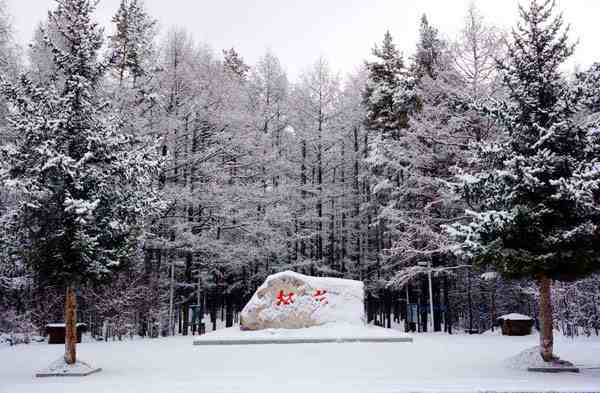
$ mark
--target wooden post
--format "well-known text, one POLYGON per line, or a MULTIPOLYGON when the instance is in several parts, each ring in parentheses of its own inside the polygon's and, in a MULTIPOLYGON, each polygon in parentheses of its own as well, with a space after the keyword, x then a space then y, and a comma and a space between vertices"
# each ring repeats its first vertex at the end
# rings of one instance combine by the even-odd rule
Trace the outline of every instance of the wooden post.
POLYGON ((65 362, 68 364, 75 364, 76 360, 76 347, 77 341, 76 318, 76 311, 77 307, 75 290, 72 285, 69 285, 66 290, 65 307, 65 362))
POLYGON ((545 362, 550 362, 554 360, 553 349, 553 322, 551 298, 551 279, 544 275, 539 277, 540 297, 540 306, 539 310, 540 328, 540 352, 542 357, 545 362))

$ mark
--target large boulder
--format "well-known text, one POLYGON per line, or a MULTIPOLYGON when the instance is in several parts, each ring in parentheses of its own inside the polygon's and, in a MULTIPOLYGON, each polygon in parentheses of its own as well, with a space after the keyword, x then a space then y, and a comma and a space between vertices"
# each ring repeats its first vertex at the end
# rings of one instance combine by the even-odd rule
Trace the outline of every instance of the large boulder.
POLYGON ((316 326, 331 322, 344 322, 352 324, 365 325, 364 308, 364 284, 359 281, 335 278, 308 276, 289 271, 270 275, 266 280, 257 290, 249 302, 242 311, 240 321, 241 330, 259 330, 273 328, 280 328, 295 329, 316 326))

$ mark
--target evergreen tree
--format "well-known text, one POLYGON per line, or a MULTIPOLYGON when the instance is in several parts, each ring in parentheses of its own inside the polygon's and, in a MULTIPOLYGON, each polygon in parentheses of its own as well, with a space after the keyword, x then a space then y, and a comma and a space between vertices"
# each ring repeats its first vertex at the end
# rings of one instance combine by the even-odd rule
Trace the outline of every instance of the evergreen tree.
POLYGON ((412 71, 416 78, 420 79, 425 76, 428 76, 432 78, 436 78, 436 70, 439 64, 444 46, 443 41, 439 38, 437 29, 430 25, 426 14, 423 14, 421 20, 419 35, 416 52, 413 58, 412 71))
MULTIPOLYGON (((0 0, 0 73, 6 78, 12 80, 16 79, 21 68, 21 53, 20 49, 16 43, 14 36, 11 17, 5 0, 0 0)), ((9 134, 7 129, 6 118, 8 111, 5 99, 0 99, 0 146, 16 136, 9 134)))
MULTIPOLYGON (((390 33, 386 32, 381 48, 375 46, 372 53, 376 60, 366 63, 367 81, 364 93, 364 104, 366 111, 365 125, 368 133, 368 156, 366 162, 371 173, 365 185, 374 196, 373 200, 366 201, 367 217, 377 217, 388 207, 394 208, 396 192, 404 176, 407 163, 407 157, 403 155, 404 147, 403 142, 406 137, 409 124, 409 117, 417 108, 416 82, 405 67, 400 53, 396 48, 390 33)), ((380 221, 377 231, 381 230, 380 225, 385 225, 380 221)))
POLYGON ((370 129, 383 133, 397 136, 400 129, 408 128, 408 115, 413 108, 414 103, 406 93, 412 91, 412 80, 407 73, 402 56, 395 46, 391 35, 388 30, 384 37, 381 47, 375 46, 371 53, 375 57, 374 61, 366 63, 368 78, 364 99, 367 110, 366 126, 370 129))
POLYGON ((580 83, 583 94, 583 101, 587 108, 593 113, 600 113, 600 63, 594 63, 588 70, 578 75, 577 78, 580 83))
POLYGON ((19 139, 1 150, 2 162, 0 173, 3 186, 13 188, 18 199, 17 207, 10 215, 10 230, 20 242, 19 248, 23 258, 35 272, 40 281, 62 285, 66 290, 65 312, 66 336, 65 362, 71 364, 76 363, 76 288, 88 281, 105 277, 114 269, 128 262, 135 251, 145 218, 157 207, 158 197, 153 185, 160 164, 153 147, 145 147, 132 138, 120 132, 120 122, 109 114, 110 106, 102 101, 101 81, 107 67, 97 59, 102 43, 102 31, 91 17, 96 2, 88 0, 59 0, 55 10, 49 14, 49 21, 67 45, 58 45, 47 35, 44 43, 51 50, 53 63, 60 76, 42 84, 31 80, 25 75, 14 85, 3 79, 3 93, 15 109, 10 118, 11 127, 20 135, 19 139))
MULTIPOLYGON (((429 303, 430 288, 423 275, 429 270, 417 265, 422 264, 431 264, 439 270, 440 265, 448 265, 456 259, 447 257, 449 245, 447 236, 441 231, 440 224, 454 219, 457 215, 456 201, 449 195, 446 185, 451 175, 451 168, 457 161, 459 149, 466 149, 467 143, 461 136, 463 111, 460 104, 465 92, 464 85, 453 66, 451 57, 442 42, 437 39, 437 33, 424 18, 416 53, 410 72, 414 85, 414 89, 398 91, 397 100, 418 102, 410 115, 408 128, 394 141, 387 140, 373 152, 387 159, 384 176, 378 176, 373 192, 379 202, 385 202, 377 218, 386 223, 385 232, 390 238, 386 251, 385 269, 391 272, 392 277, 387 278, 397 290, 409 283, 401 277, 420 278, 420 303, 429 303)), ((434 303, 440 303, 440 280, 434 279, 431 291, 437 299, 434 303)), ((434 330, 441 330, 441 313, 433 313, 434 330)), ((424 309, 421 317, 422 327, 426 331, 428 315, 424 309)), ((376 155, 372 154, 371 159, 376 159, 376 155)))
POLYGON ((14 37, 14 33, 11 16, 8 11, 8 7, 5 0, 0 0, 0 71, 5 75, 10 75, 11 77, 15 77, 20 69, 21 65, 21 50, 17 44, 14 37))
POLYGON ((151 133, 147 124, 152 122, 156 119, 150 119, 156 111, 159 83, 156 77, 159 66, 159 61, 154 43, 157 30, 157 21, 146 12, 142 0, 123 0, 116 14, 113 18, 114 34, 108 37, 108 51, 107 58, 109 70, 105 85, 105 92, 113 104, 113 108, 124 122, 123 129, 127 132, 138 135, 147 135, 151 133))
POLYGON ((228 50, 223 50, 224 66, 226 71, 230 72, 239 77, 240 79, 245 80, 251 68, 245 63, 243 59, 233 47, 228 50))
POLYGON ((116 14, 113 18, 113 22, 116 28, 114 35, 109 37, 110 56, 111 64, 116 70, 121 84, 128 73, 133 76, 134 85, 138 78, 147 73, 147 60, 153 49, 153 43, 157 22, 146 13, 142 0, 121 0, 120 6, 116 14))
MULTIPOLYGON (((406 142, 410 134, 409 119, 419 108, 416 91, 416 80, 405 67, 401 56, 392 41, 391 35, 387 31, 381 48, 375 47, 373 54, 376 60, 366 64, 368 76, 365 92, 365 105, 367 113, 366 126, 368 134, 368 151, 365 162, 370 172, 364 184, 366 197, 361 210, 365 219, 363 223, 366 227, 364 236, 365 248, 375 254, 370 257, 373 266, 369 270, 376 273, 368 283, 369 293, 378 298, 389 296, 386 287, 386 280, 395 273, 398 258, 389 250, 395 247, 399 236, 404 236, 404 218, 399 211, 408 207, 403 205, 405 193, 403 188, 410 173, 410 160, 414 157, 408 156, 406 142)), ((369 261, 364 261, 362 265, 369 265, 369 261)))
POLYGON ((567 29, 563 30, 563 15, 553 16, 554 0, 533 0, 528 9, 520 7, 521 22, 513 32, 506 59, 498 63, 509 97, 494 113, 505 133, 504 142, 482 148, 480 159, 485 165, 485 170, 475 175, 466 176, 467 201, 473 206, 478 204, 480 211, 472 213, 473 221, 467 225, 453 226, 464 242, 464 250, 480 264, 492 265, 508 278, 528 278, 538 281, 540 293, 540 349, 542 358, 547 362, 555 361, 553 350, 553 322, 551 302, 551 280, 573 280, 600 268, 600 211, 598 205, 600 178, 598 159, 598 134, 574 121, 580 94, 572 92, 558 67, 573 54, 574 47, 568 43, 567 29))

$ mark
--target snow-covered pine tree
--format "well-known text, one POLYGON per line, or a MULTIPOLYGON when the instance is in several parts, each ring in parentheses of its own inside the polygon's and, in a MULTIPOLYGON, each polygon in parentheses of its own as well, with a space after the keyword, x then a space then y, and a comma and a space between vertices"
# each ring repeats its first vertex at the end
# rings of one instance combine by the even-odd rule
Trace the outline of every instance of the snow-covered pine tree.
POLYGON ((388 30, 384 37, 381 47, 375 46, 372 51, 373 61, 365 63, 369 76, 365 90, 364 102, 367 108, 367 116, 366 123, 368 128, 392 136, 397 136, 400 130, 408 127, 408 116, 415 104, 411 100, 401 101, 397 99, 398 93, 406 90, 410 91, 413 86, 412 79, 408 77, 402 56, 394 44, 391 34, 388 30))
MULTIPOLYGON (((5 0, 0 0, 0 73, 6 78, 13 80, 17 77, 21 67, 21 52, 14 38, 12 22, 11 17, 8 11, 8 7, 5 0)), ((1 98, 0 103, 0 145, 11 139, 15 136, 9 134, 6 126, 7 106, 5 100, 1 98)))
MULTIPOLYGON (((430 259, 437 271, 438 279, 433 280, 434 303, 439 303, 442 299, 435 299, 441 286, 447 299, 450 283, 461 284, 463 273, 453 272, 459 261, 451 255, 453 244, 441 227, 464 217, 464 204, 453 191, 454 170, 456 166, 474 166, 477 162, 473 157, 472 143, 490 138, 495 134, 494 123, 472 108, 487 101, 493 93, 500 91, 497 87, 494 57, 498 55, 500 38, 482 18, 475 7, 470 5, 464 25, 458 40, 447 43, 439 39, 434 28, 424 20, 411 69, 418 80, 416 91, 420 108, 411 115, 409 128, 406 133, 400 154, 406 161, 406 178, 399 190, 393 223, 397 232, 391 253, 397 262, 393 264, 396 276, 392 282, 407 281, 404 277, 422 275, 428 270, 414 266, 430 259)), ((476 281, 475 271, 462 263, 467 282, 476 281)), ((436 315, 434 327, 440 329, 440 315, 436 315)), ((470 317, 469 330, 474 328, 470 317)), ((427 292, 427 288, 422 286, 420 292, 427 292)), ((448 306, 446 318, 452 312, 448 306)))
POLYGON ((161 165, 154 148, 141 146, 131 137, 120 132, 118 119, 111 117, 109 105, 102 100, 101 83, 106 67, 97 57, 103 42, 102 31, 92 19, 95 2, 90 0, 60 0, 48 19, 68 45, 60 47, 48 36, 44 43, 51 49, 53 62, 60 76, 43 84, 37 83, 23 75, 15 85, 4 80, 2 91, 13 107, 9 123, 21 137, 1 150, 2 160, 0 176, 3 186, 14 188, 18 197, 18 205, 11 215, 11 230, 17 235, 22 256, 40 279, 62 284, 66 290, 65 312, 66 336, 65 362, 71 364, 76 363, 76 287, 87 281, 101 278, 130 259, 137 245, 145 218, 158 207, 159 199, 153 182, 161 165))
MULTIPOLYGON (((24 321, 29 322, 29 316, 24 312, 29 306, 31 281, 22 259, 16 255, 14 245, 10 240, 12 233, 0 233, 0 322, 0 331, 15 332, 25 325, 20 323, 24 321)), ((16 81, 22 65, 21 51, 15 40, 12 20, 6 0, 0 0, 0 75, 7 80, 16 81)), ((8 125, 7 117, 9 112, 9 103, 4 97, 0 96, 0 146, 10 143, 18 137, 8 125)), ((0 228, 2 228, 8 213, 15 207, 15 195, 10 189, 0 188, 0 228)))
POLYGON ((594 114, 600 114, 600 63, 596 62, 588 70, 578 75, 578 80, 580 83, 584 96, 583 101, 587 108, 594 114))
POLYGON ((21 48, 17 44, 14 35, 14 30, 12 24, 12 18, 9 12, 6 0, 0 0, 0 70, 4 75, 16 76, 21 66, 21 48))
MULTIPOLYGON (((405 268, 415 273, 414 264, 438 258, 441 249, 447 242, 440 232, 438 222, 442 221, 441 215, 448 215, 445 202, 440 194, 441 183, 453 160, 451 151, 457 147, 448 148, 445 143, 456 146, 460 141, 447 139, 456 122, 453 118, 452 109, 444 105, 445 99, 459 89, 456 82, 456 75, 447 74, 453 78, 434 79, 441 70, 443 43, 437 38, 437 34, 424 17, 417 52, 410 71, 402 70, 402 81, 393 93, 393 100, 406 114, 404 129, 399 129, 390 138, 390 133, 373 136, 370 155, 367 161, 371 167, 375 184, 372 190, 379 225, 383 227, 387 243, 385 247, 386 255, 384 263, 388 276, 405 276, 405 268)), ((421 302, 426 302, 427 292, 426 282, 421 282, 421 302)), ((427 317, 426 312, 422 319, 425 330, 427 317)), ((421 268, 417 276, 427 270, 421 268)), ((391 281, 397 283, 397 278, 391 281)), ((441 328, 437 322, 436 328, 441 328)))
POLYGON ((367 116, 365 123, 368 137, 368 155, 364 161, 370 172, 364 183, 366 200, 361 209, 364 216, 365 248, 375 250, 376 268, 369 270, 378 272, 376 282, 368 286, 373 292, 384 293, 386 282, 381 279, 381 270, 385 271, 385 277, 393 270, 393 258, 382 258, 382 250, 391 248, 398 233, 395 228, 402 225, 397 213, 401 197, 401 188, 405 183, 410 158, 406 154, 406 138, 409 126, 409 117, 419 107, 416 92, 416 80, 405 66, 401 55, 393 42, 391 34, 386 32, 381 48, 375 47, 372 52, 374 60, 366 63, 367 77, 364 100, 367 116))
MULTIPOLYGON (((367 192, 373 194, 373 200, 369 199, 367 216, 372 216, 376 217, 390 205, 395 206, 392 196, 405 178, 406 158, 403 154, 404 147, 402 143, 409 125, 409 115, 417 109, 416 81, 409 73, 405 66, 401 55, 394 43, 390 33, 386 32, 381 48, 375 46, 372 52, 374 59, 370 62, 366 62, 367 81, 364 93, 364 105, 366 109, 366 115, 365 125, 367 129, 369 149, 366 162, 371 172, 367 186, 367 192)), ((378 231, 383 229, 384 223, 379 220, 378 231)), ((366 224, 371 226, 371 221, 366 224)))
POLYGON ((456 151, 466 147, 467 142, 459 137, 459 126, 462 113, 455 104, 461 100, 464 87, 451 63, 450 54, 445 50, 445 44, 437 38, 437 30, 430 26, 424 14, 420 31, 420 36, 411 68, 412 77, 416 86, 412 89, 398 92, 397 98, 406 101, 418 101, 418 106, 410 115, 410 125, 397 149, 393 149, 396 156, 396 165, 402 169, 403 181, 397 181, 398 190, 394 194, 395 208, 395 219, 392 220, 397 228, 392 252, 406 262, 410 260, 413 264, 441 253, 446 243, 445 236, 440 236, 438 222, 450 219, 453 214, 452 204, 443 194, 444 180, 448 178, 451 166, 456 162, 456 151))
POLYGON ((232 73, 241 79, 245 80, 251 68, 244 62, 244 60, 233 47, 227 50, 223 50, 223 59, 225 70, 232 73))
MULTIPOLYGON (((462 238, 465 252, 481 264, 492 265, 507 277, 535 279, 539 283, 540 295, 539 317, 541 322, 540 353, 545 362, 557 360, 553 353, 553 322, 551 302, 551 280, 569 280, 584 276, 600 268, 600 210, 598 206, 600 179, 600 166, 598 162, 598 136, 574 120, 580 95, 572 92, 558 67, 573 54, 574 47, 568 43, 568 29, 564 30, 562 15, 554 16, 554 0, 533 0, 527 9, 520 6, 521 21, 513 32, 506 59, 498 63, 505 85, 509 92, 508 100, 494 112, 505 132, 505 142, 482 148, 481 159, 486 165, 485 171, 465 177, 466 196, 480 195, 478 211, 471 213, 473 219, 470 224, 454 226, 451 232, 462 238)), ((468 200, 472 205, 477 201, 468 200)))
POLYGON ((411 71, 418 80, 425 76, 430 76, 431 78, 435 78, 437 69, 439 65, 438 63, 442 57, 442 52, 445 46, 443 41, 438 36, 438 30, 430 25, 426 14, 422 14, 419 32, 419 38, 416 51, 413 57, 413 62, 411 67, 411 71))
POLYGON ((115 26, 115 33, 108 38, 110 51, 110 61, 117 74, 121 86, 127 75, 131 75, 134 87, 137 80, 142 76, 147 73, 148 59, 153 50, 153 41, 156 35, 157 21, 150 16, 146 11, 142 0, 121 0, 119 8, 113 19, 115 26))
MULTIPOLYGON (((111 109, 121 121, 120 132, 131 134, 142 145, 160 137, 158 130, 162 130, 157 109, 160 105, 158 73, 159 66, 155 39, 158 29, 156 20, 146 11, 143 0, 125 0, 120 2, 119 8, 113 17, 112 34, 107 37, 107 51, 105 57, 109 68, 103 86, 107 99, 111 101, 111 109)), ((118 274, 134 278, 138 283, 142 282, 146 290, 143 296, 138 296, 132 308, 136 310, 136 315, 127 322, 137 325, 137 333, 145 336, 152 325, 148 311, 155 303, 156 292, 149 289, 156 287, 151 270, 154 251, 152 245, 159 231, 159 227, 156 221, 146 227, 147 234, 141 247, 143 256, 118 274)), ((94 305, 93 312, 104 321, 102 323, 104 334, 114 321, 101 312, 105 304, 85 303, 94 305)), ((111 280, 106 291, 114 290, 111 280)), ((100 287, 96 286, 93 291, 102 291, 100 287)))

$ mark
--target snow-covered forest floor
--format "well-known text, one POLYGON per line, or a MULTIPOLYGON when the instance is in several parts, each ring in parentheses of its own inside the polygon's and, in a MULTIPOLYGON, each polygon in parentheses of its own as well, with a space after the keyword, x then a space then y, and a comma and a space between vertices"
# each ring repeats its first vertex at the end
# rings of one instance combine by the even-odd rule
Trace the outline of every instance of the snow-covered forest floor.
POLYGON ((42 392, 47 393, 86 393, 117 392, 121 393, 254 392, 268 393, 321 392, 524 392, 598 392, 600 388, 600 368, 592 369, 588 367, 600 367, 600 338, 556 338, 557 353, 583 367, 581 374, 541 374, 513 369, 507 366, 506 359, 537 344, 538 334, 524 337, 506 337, 496 334, 471 335, 415 334, 413 343, 371 343, 217 346, 192 346, 193 336, 103 343, 86 342, 78 346, 80 358, 104 369, 101 373, 83 378, 55 378, 35 379, 34 373, 62 355, 65 347, 58 345, 33 344, 0 348, 0 393, 42 392))

